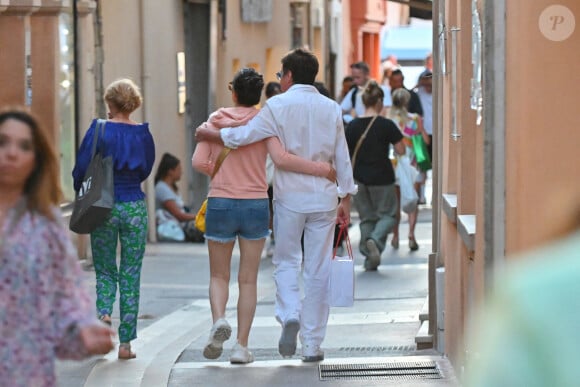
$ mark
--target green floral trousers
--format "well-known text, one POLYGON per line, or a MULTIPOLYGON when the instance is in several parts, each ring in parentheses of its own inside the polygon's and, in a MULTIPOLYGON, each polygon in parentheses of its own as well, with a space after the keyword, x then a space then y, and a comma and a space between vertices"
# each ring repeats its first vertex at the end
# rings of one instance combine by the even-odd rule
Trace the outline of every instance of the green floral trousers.
POLYGON ((120 297, 120 323, 118 331, 120 342, 127 343, 136 338, 137 322, 140 292, 140 278, 143 258, 146 244, 148 219, 146 205, 144 200, 130 202, 116 203, 106 222, 91 233, 91 245, 96 276, 96 304, 98 316, 111 315, 116 296, 118 283, 120 297), (117 268, 117 243, 119 239, 121 247, 120 264, 117 268))

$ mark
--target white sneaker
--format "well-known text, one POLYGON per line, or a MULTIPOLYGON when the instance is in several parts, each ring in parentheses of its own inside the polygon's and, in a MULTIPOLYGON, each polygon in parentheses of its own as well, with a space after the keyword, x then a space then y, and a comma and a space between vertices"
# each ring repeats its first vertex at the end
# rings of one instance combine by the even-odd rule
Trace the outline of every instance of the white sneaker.
POLYGON ((266 257, 268 258, 272 258, 274 254, 275 246, 275 244, 271 242, 268 246, 266 250, 266 257))
POLYGON ((230 357, 230 364, 246 364, 254 362, 254 356, 247 348, 247 347, 242 346, 238 341, 233 348, 230 357))
POLYGON ((210 332, 210 336, 208 342, 203 350, 203 354, 205 358, 210 359, 216 359, 222 355, 223 349, 223 343, 229 339, 231 335, 232 330, 229 324, 224 318, 219 318, 214 324, 210 332))
POLYGON ((319 346, 310 344, 307 344, 302 346, 302 361, 305 362, 319 362, 323 360, 324 360, 324 353, 320 348, 319 346))

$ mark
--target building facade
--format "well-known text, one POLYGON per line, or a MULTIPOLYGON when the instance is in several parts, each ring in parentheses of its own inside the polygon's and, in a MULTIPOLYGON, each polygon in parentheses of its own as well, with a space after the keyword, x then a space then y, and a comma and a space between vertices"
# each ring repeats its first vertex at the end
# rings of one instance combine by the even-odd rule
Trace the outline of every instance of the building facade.
MULTIPOLYGON (((4 87, 0 95, 0 105, 28 105, 50 131, 61 158, 61 179, 67 203, 74 199, 71 174, 77 147, 94 117, 107 117, 103 97, 104 87, 119 77, 131 77, 141 88, 144 104, 132 115, 136 121, 149 122, 156 144, 157 160, 165 152, 170 152, 182 160, 184 174, 179 184, 180 193, 195 210, 207 194, 208 178, 192 170, 190 161, 195 145, 192 132, 214 109, 232 104, 227 85, 235 72, 243 67, 250 66, 263 73, 266 82, 274 80, 284 54, 296 47, 307 47, 316 54, 320 62, 319 80, 328 85, 328 79, 343 62, 341 50, 335 49, 331 58, 330 41, 341 42, 340 31, 334 27, 334 37, 328 25, 337 20, 331 18, 330 8, 336 8, 340 1, 308 0, 175 0, 162 2, 151 0, 96 1, 82 0, 7 0, 0 3, 0 79, 4 87)), ((144 184, 150 213, 154 213, 153 180, 153 175, 144 184)), ((150 240, 155 240, 154 221, 150 216, 150 240)), ((80 254, 84 256, 85 244, 81 243, 80 254)), ((342 10, 334 16, 342 17, 342 10)))
POLYGON ((580 203, 580 172, 576 167, 580 160, 576 150, 580 137, 574 112, 580 101, 575 94, 566 92, 580 87, 580 75, 573 68, 580 58, 580 31, 574 27, 580 16, 580 3, 574 0, 561 0, 556 7, 552 1, 498 0, 435 0, 433 6, 434 28, 435 139, 433 252, 430 261, 430 328, 439 349, 449 355, 456 369, 461 369, 466 358, 477 352, 477 348, 468 348, 463 337, 472 312, 480 306, 493 286, 493 278, 513 255, 561 237, 577 220, 580 203))

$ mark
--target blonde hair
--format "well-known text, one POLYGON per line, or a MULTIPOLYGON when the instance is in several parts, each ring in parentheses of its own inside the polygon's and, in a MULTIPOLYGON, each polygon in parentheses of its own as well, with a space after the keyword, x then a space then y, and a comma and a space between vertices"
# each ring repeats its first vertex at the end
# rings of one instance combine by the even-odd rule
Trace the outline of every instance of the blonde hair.
POLYGON ((371 79, 366 86, 362 95, 362 100, 365 107, 372 107, 376 105, 380 101, 384 100, 384 93, 383 89, 379 86, 377 82, 371 79))
POLYGON ((131 113, 141 106, 142 98, 139 88, 132 80, 125 78, 123 79, 119 79, 111 83, 106 89, 104 96, 105 101, 109 104, 114 106, 120 111, 126 113, 131 113))
POLYGON ((407 107, 410 100, 411 95, 407 90, 403 88, 399 88, 394 91, 392 95, 392 105, 388 113, 388 118, 392 119, 400 128, 409 120, 407 107))

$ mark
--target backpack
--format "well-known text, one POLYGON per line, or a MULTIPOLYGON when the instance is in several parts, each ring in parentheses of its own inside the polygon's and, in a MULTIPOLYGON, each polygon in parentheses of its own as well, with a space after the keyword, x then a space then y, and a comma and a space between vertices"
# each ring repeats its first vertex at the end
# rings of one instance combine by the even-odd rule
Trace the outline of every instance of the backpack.
POLYGON ((355 109, 356 97, 356 96, 358 92, 358 87, 357 85, 353 85, 351 88, 353 91, 351 95, 351 101, 352 109, 355 109))

